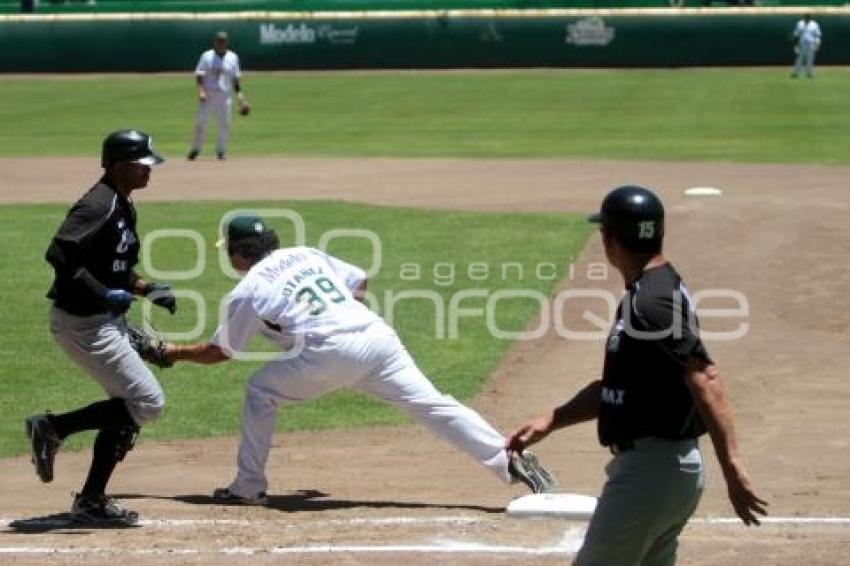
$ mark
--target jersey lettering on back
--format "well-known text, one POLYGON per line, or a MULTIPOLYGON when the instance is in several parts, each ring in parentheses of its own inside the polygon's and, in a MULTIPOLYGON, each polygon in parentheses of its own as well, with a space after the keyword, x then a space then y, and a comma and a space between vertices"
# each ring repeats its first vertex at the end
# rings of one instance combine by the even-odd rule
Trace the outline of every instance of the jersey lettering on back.
POLYGON ((277 250, 256 264, 228 296, 227 320, 222 321, 212 340, 226 351, 243 351, 253 333, 258 332, 286 347, 292 343, 293 337, 310 335, 314 339, 363 328, 381 319, 376 314, 354 299, 352 292, 366 277, 361 269, 312 248, 297 247, 277 250))

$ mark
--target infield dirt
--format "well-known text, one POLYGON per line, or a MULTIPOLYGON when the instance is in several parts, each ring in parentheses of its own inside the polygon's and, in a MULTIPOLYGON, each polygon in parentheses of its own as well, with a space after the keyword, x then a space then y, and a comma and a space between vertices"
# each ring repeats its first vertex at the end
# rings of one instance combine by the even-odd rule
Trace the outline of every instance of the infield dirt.
MULTIPOLYGON (((632 182, 657 188, 668 209, 666 252, 695 292, 706 289, 735 289, 749 302, 747 319, 702 319, 704 331, 730 330, 745 322, 750 326, 745 337, 734 341, 708 341, 708 347, 724 375, 736 411, 740 451, 759 492, 770 501, 770 514, 781 517, 850 517, 850 167, 539 160, 233 158, 226 162, 173 160, 155 172, 150 189, 138 193, 137 200, 340 199, 380 204, 489 211, 594 211, 608 188, 632 182), (684 197, 683 190, 694 186, 713 186, 723 190, 723 197, 684 197)), ((149 519, 194 519, 186 524, 152 524, 128 532, 44 528, 0 530, 0 547, 78 549, 78 553, 3 556, 22 563, 98 563, 119 560, 133 553, 160 549, 161 554, 132 554, 135 563, 562 563, 567 554, 365 552, 358 550, 282 556, 269 553, 275 547, 441 545, 459 549, 464 544, 561 549, 566 553, 580 534, 582 526, 554 520, 524 521, 505 518, 503 510, 510 498, 525 493, 520 487, 506 488, 463 455, 413 425, 278 436, 269 464, 272 496, 269 508, 223 507, 211 504, 207 495, 232 478, 236 439, 141 444, 126 460, 112 485, 113 492, 149 519), (224 554, 226 548, 254 549, 255 554, 224 554)), ((516 343, 472 405, 505 432, 566 398, 601 371, 601 342, 567 340, 557 335, 553 326, 541 340, 516 343)), ((850 564, 850 524, 767 524, 758 529, 697 521, 688 526, 681 540, 680 564, 850 564)), ((50 485, 38 484, 27 458, 0 460, 0 514, 3 521, 49 516, 67 511, 71 495, 83 478, 90 453, 59 453, 56 480, 50 485)), ((95 162, 79 159, 1 159, 0 202, 72 202, 98 175, 95 162)), ((558 476, 562 489, 585 494, 598 494, 609 454, 597 445, 593 425, 582 425, 550 437, 536 451, 558 476)), ((696 517, 733 516, 708 439, 703 441, 708 463, 707 487, 696 517)), ((605 261, 596 237, 593 237, 562 287, 603 289, 618 293, 623 283, 613 270, 606 281, 588 281, 586 264, 605 261)), ((582 331, 595 329, 582 315, 587 311, 604 316, 604 307, 599 301, 571 302, 565 313, 566 327, 582 331)), ((728 303, 706 301, 706 308, 728 308, 728 303)))

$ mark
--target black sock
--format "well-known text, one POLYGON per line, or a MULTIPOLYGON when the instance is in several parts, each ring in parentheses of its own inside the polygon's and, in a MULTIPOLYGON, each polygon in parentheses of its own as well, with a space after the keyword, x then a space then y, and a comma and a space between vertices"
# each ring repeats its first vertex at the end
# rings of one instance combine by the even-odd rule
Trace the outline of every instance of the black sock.
POLYGON ((49 421, 53 426, 60 438, 63 439, 72 434, 86 430, 98 430, 133 423, 132 417, 130 416, 123 399, 119 398, 112 398, 107 400, 99 401, 77 410, 61 414, 52 414, 48 416, 49 421))
POLYGON ((101 495, 105 493, 106 486, 119 460, 117 447, 120 439, 117 429, 110 428, 99 431, 94 444, 92 462, 85 484, 80 495, 101 495))

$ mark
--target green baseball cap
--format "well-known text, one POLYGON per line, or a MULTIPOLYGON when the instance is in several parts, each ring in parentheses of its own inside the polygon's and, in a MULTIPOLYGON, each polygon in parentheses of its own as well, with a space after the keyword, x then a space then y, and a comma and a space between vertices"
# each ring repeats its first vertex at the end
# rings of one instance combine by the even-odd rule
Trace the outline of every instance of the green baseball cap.
POLYGON ((271 230, 260 216, 252 215, 241 215, 233 217, 228 223, 225 230, 225 237, 221 239, 216 243, 216 247, 221 247, 227 241, 237 241, 248 238, 260 236, 271 230))

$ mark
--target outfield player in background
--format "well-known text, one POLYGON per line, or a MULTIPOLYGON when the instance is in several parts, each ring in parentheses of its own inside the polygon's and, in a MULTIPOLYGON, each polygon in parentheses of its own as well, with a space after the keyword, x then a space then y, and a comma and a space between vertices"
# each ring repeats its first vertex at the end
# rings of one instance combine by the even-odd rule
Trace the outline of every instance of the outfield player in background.
MULTIPOLYGON (((154 303, 174 313, 177 302, 167 285, 148 283, 138 276, 133 269, 138 260, 139 241, 136 229, 136 213, 130 194, 147 186, 152 166, 164 161, 152 149, 150 136, 137 130, 118 130, 105 137, 102 149, 103 176, 70 210, 53 239, 45 256, 55 271, 55 280, 47 296, 53 301, 50 313, 50 332, 70 358, 97 381, 109 397, 68 413, 30 416, 25 422, 36 472, 43 482, 53 481, 55 455, 64 439, 70 435, 85 430, 97 430, 90 470, 81 491, 74 498, 71 515, 75 522, 98 525, 130 526, 137 523, 137 513, 120 507, 105 494, 106 486, 117 464, 132 447, 142 425, 156 420, 164 406, 163 391, 154 376, 130 345, 123 315, 130 307, 135 295, 148 296, 154 303)), ((62 376, 51 376, 52 383, 62 376)))
POLYGON ((696 317, 686 288, 677 272, 661 253, 664 230, 664 209, 656 194, 642 187, 626 186, 610 191, 591 221, 599 223, 607 259, 623 276, 627 289, 607 341, 602 378, 589 384, 567 403, 525 424, 512 435, 507 446, 513 450, 523 450, 558 429, 597 418, 599 440, 615 457, 606 467, 608 478, 575 563, 583 566, 670 565, 675 562, 678 536, 700 500, 704 480, 703 459, 696 439, 707 431, 711 438, 736 512, 746 525, 759 524, 757 513, 764 514, 766 503, 756 495, 737 451, 733 417, 718 370, 699 337, 696 317))
POLYGON ((206 51, 201 55, 195 71, 199 102, 191 147, 187 156, 188 160, 195 160, 201 152, 211 114, 215 114, 217 121, 217 136, 215 148, 217 159, 222 160, 226 159, 227 145, 229 136, 232 100, 231 91, 236 93, 241 113, 247 113, 248 103, 242 91, 240 79, 241 75, 239 56, 233 51, 228 49, 229 41, 227 32, 221 31, 215 35, 212 49, 206 51))
POLYGON ((166 345, 168 362, 184 360, 209 364, 240 357, 253 334, 262 333, 287 353, 256 371, 247 385, 236 477, 229 486, 215 490, 214 498, 225 503, 266 504, 267 479, 265 469, 274 431, 278 406, 312 399, 344 386, 368 393, 398 407, 439 436, 463 450, 506 482, 522 481, 534 492, 550 491, 555 483, 531 452, 507 454, 504 437, 475 412, 449 396, 441 394, 421 372, 391 327, 360 302, 366 289, 365 271, 310 247, 279 248, 278 235, 256 216, 239 216, 228 224, 224 241, 232 267, 246 275, 228 297, 226 315, 210 342, 193 345, 166 345))
POLYGON ((800 74, 804 72, 808 78, 812 78, 815 55, 819 48, 821 43, 821 31, 818 23, 811 19, 810 15, 806 14, 796 25, 793 35, 796 57, 794 66, 791 77, 796 79, 800 74))

